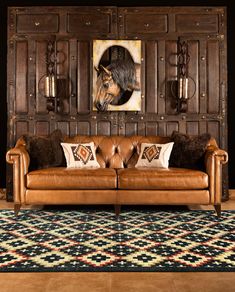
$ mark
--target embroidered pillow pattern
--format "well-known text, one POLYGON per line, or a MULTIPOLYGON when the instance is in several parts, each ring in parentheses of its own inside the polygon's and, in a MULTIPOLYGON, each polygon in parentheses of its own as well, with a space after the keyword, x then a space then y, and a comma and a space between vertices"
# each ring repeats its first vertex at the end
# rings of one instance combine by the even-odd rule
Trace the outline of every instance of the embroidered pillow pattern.
POLYGON ((162 147, 158 147, 155 145, 153 145, 149 147, 145 147, 144 151, 143 152, 142 159, 143 159, 147 158, 150 163, 153 159, 159 159, 160 154, 162 147))
POLYGON ((80 160, 85 164, 87 164, 91 159, 91 161, 94 160, 94 156, 92 155, 92 151, 90 146, 85 146, 81 144, 80 144, 76 147, 71 147, 73 152, 74 158, 76 161, 80 161, 80 160))

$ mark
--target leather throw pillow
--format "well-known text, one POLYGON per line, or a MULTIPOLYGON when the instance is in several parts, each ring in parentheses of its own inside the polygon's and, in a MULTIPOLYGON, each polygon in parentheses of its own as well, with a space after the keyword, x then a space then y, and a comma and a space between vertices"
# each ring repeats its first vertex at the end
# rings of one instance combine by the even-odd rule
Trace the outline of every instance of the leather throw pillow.
POLYGON ((207 144, 211 138, 211 135, 207 133, 195 136, 192 136, 174 131, 171 136, 171 138, 174 143, 169 162, 169 167, 178 167, 194 169, 204 169, 204 156, 207 144))

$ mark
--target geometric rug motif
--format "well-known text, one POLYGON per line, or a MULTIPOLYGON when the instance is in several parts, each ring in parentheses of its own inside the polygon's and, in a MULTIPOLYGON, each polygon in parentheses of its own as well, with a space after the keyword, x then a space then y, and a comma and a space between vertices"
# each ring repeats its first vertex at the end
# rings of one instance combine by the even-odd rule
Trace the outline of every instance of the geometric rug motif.
POLYGON ((120 216, 116 217, 112 207, 74 207, 70 209, 21 210, 17 218, 12 210, 0 210, 0 272, 46 272, 119 271, 124 272, 133 271, 137 272, 156 271, 174 271, 178 272, 189 271, 235 271, 235 211, 222 211, 221 217, 217 218, 214 211, 157 210, 153 208, 143 208, 123 206, 120 216))

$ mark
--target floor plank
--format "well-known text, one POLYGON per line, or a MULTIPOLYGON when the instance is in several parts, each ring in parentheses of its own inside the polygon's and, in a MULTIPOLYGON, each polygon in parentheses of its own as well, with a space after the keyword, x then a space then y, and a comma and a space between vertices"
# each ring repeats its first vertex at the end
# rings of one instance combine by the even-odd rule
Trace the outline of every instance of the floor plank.
POLYGON ((165 273, 162 272, 158 273, 131 273, 106 273, 102 272, 100 273, 0 273, 1 292, 54 292, 71 292, 75 291, 84 292, 156 292, 227 292, 233 292, 235 285, 235 273, 227 273, 223 272, 217 273, 204 273, 200 272, 196 273, 171 273, 173 272, 165 273))

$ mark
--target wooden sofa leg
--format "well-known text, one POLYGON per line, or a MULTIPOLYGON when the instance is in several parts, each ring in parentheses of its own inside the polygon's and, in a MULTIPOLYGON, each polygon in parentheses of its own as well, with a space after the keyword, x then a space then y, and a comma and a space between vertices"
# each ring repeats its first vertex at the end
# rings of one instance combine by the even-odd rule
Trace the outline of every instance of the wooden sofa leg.
POLYGON ((120 214, 121 209, 121 205, 115 204, 115 212, 116 216, 119 216, 120 214))
POLYGON ((218 218, 220 218, 221 214, 221 204, 217 205, 214 205, 215 210, 217 214, 218 218))
POLYGON ((14 207, 15 216, 17 217, 21 207, 21 204, 15 204, 14 207))

